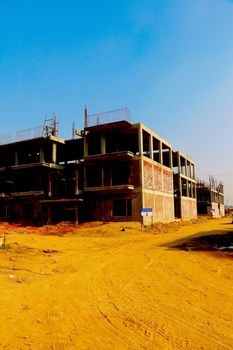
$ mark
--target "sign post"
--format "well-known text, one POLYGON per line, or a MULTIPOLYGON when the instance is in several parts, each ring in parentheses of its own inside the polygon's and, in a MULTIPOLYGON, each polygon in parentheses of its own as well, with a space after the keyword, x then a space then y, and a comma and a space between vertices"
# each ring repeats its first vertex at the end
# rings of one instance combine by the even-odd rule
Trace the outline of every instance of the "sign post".
POLYGON ((141 227, 141 231, 143 227, 143 217, 151 217, 151 223, 153 223, 153 209, 151 208, 141 208, 140 212, 142 217, 141 227))

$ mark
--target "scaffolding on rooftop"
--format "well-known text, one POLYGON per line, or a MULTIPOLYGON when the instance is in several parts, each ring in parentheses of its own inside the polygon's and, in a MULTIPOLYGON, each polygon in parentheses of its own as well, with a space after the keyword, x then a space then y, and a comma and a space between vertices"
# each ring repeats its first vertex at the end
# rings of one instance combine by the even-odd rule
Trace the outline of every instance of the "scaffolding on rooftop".
POLYGON ((85 122, 84 124, 85 128, 93 126, 96 126, 104 124, 116 122, 121 121, 126 121, 131 122, 130 110, 127 107, 119 109, 111 110, 95 114, 88 114, 87 111, 86 107, 85 109, 85 122))
POLYGON ((26 130, 21 130, 14 132, 16 133, 12 132, 5 134, 0 134, 0 145, 8 144, 11 143, 15 142, 28 140, 41 137, 57 136, 58 132, 58 122, 56 117, 54 116, 48 119, 46 115, 43 125, 37 126, 32 128, 24 129, 26 130))

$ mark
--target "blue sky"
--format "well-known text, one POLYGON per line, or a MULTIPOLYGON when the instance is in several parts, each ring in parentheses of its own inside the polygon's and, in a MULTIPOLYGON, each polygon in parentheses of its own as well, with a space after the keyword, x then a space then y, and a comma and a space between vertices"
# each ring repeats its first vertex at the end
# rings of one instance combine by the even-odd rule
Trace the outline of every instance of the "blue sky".
POLYGON ((233 161, 232 157, 233 103, 233 2, 226 0, 110 0, 106 1, 74 0, 0 0, 0 96, 1 134, 28 128, 42 124, 45 115, 57 115, 60 121, 60 137, 70 138, 73 120, 80 130, 83 126, 83 106, 87 105, 90 113, 128 106, 130 110, 133 122, 140 121, 169 141, 178 149, 189 155, 196 161, 197 175, 204 178, 211 173, 224 182, 226 202, 233 204, 233 161))

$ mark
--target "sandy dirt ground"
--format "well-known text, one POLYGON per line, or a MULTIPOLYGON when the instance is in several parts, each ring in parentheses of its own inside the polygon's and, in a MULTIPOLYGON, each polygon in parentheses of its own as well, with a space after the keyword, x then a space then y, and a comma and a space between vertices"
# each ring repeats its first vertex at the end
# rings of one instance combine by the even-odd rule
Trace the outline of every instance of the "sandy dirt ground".
POLYGON ((138 223, 84 224, 71 233, 58 227, 50 231, 48 227, 36 233, 36 229, 0 225, 0 231, 6 234, 7 246, 0 250, 0 349, 35 349, 39 350, 52 349, 136 349, 233 349, 233 261, 230 254, 210 250, 204 245, 201 250, 192 249, 193 243, 185 243, 196 237, 217 234, 223 235, 233 231, 230 218, 195 221, 183 224, 158 225, 155 229, 142 232, 138 223))

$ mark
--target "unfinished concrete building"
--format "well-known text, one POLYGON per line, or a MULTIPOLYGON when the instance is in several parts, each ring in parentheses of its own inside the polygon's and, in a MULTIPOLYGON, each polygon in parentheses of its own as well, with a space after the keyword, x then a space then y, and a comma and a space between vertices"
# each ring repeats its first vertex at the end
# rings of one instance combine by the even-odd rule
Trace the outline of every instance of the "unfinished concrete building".
POLYGON ((178 151, 173 153, 173 165, 174 187, 174 197, 175 213, 175 217, 178 218, 189 219, 197 216, 196 186, 195 173, 195 166, 193 161, 189 157, 178 151))
POLYGON ((174 220, 172 156, 172 152, 171 145, 141 124, 132 124, 127 121, 121 121, 117 122, 84 128, 84 192, 85 202, 89 204, 90 216, 95 220, 141 220, 140 208, 149 207, 153 209, 154 220, 174 220))
POLYGON ((208 215, 214 217, 220 217, 225 216, 224 197, 224 188, 222 183, 217 181, 213 176, 211 176, 208 182, 199 180, 197 182, 197 203, 198 215, 208 215))
MULTIPOLYGON (((69 188, 64 188, 66 173, 70 173, 69 166, 65 167, 64 164, 59 164, 64 156, 64 149, 70 145, 56 135, 56 121, 52 121, 52 125, 45 125, 39 132, 39 136, 33 137, 34 133, 36 129, 30 129, 20 135, 18 134, 14 142, 10 142, 0 145, 0 220, 25 223, 42 224, 69 219, 76 222, 78 219, 77 203, 81 200, 75 196, 75 191, 71 194, 69 188), (69 210, 72 207, 72 215, 65 215, 65 209, 69 210)), ((77 182, 75 178, 73 187, 77 187, 77 182)))
POLYGON ((132 124, 129 119, 124 116, 116 116, 120 110, 107 113, 108 120, 105 119, 106 114, 88 115, 85 109, 85 122, 83 131, 77 131, 78 137, 67 140, 59 139, 55 125, 43 126, 43 133, 38 136, 7 143, 0 145, 0 219, 2 220, 43 224, 61 221, 83 222, 92 220, 109 221, 128 221, 132 220, 141 221, 141 208, 150 208, 153 217, 143 217, 143 221, 172 221, 175 217, 182 218, 196 217, 196 195, 194 162, 179 152, 174 152, 170 143, 169 143, 140 123, 132 124))

